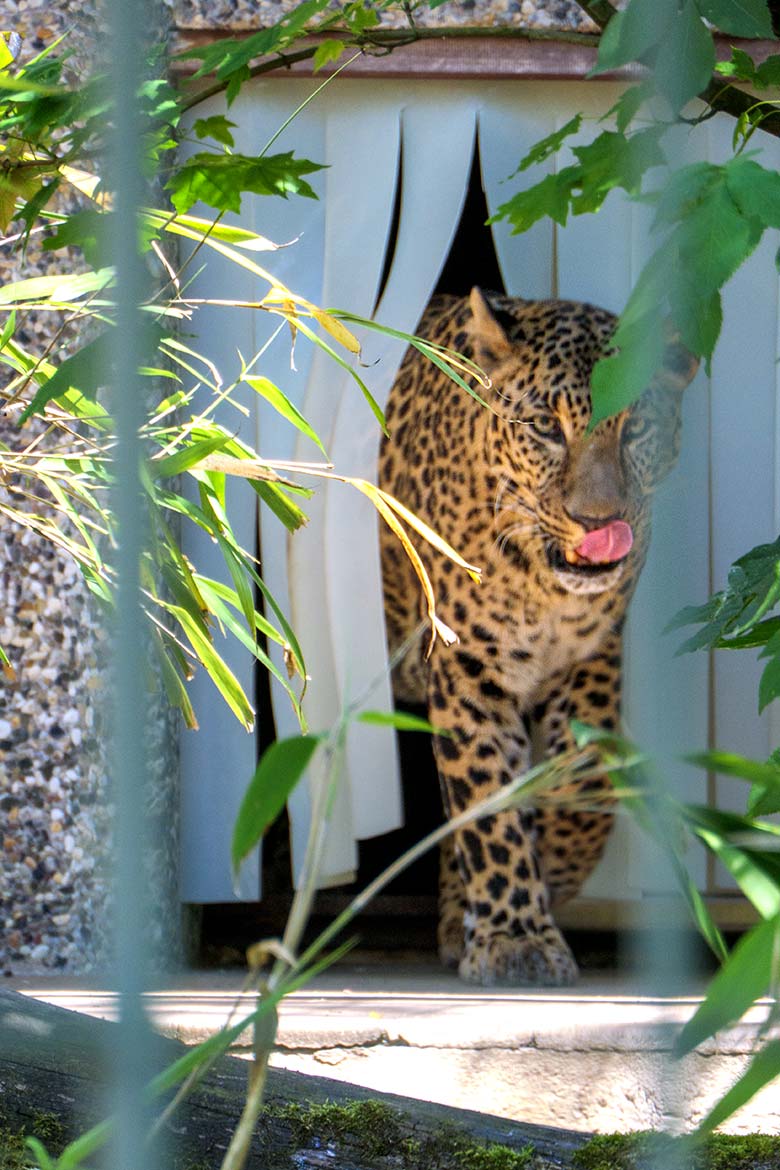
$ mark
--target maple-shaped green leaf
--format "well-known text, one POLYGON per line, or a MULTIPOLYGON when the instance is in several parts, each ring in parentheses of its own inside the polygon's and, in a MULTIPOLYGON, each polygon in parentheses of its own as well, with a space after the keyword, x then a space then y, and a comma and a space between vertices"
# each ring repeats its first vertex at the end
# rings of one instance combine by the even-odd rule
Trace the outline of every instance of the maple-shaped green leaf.
POLYGON ((716 59, 712 34, 704 24, 692 0, 684 0, 678 7, 674 6, 672 17, 665 29, 664 35, 659 44, 654 63, 654 78, 657 89, 668 101, 674 114, 678 113, 686 103, 705 90, 712 76, 716 59))
POLYGON ((53 251, 65 247, 77 247, 81 249, 89 263, 96 268, 106 262, 108 249, 110 245, 109 217, 104 212, 91 208, 73 212, 57 226, 55 231, 43 240, 42 247, 44 251, 53 251))
POLYGON ((743 50, 732 46, 732 55, 729 61, 721 61, 716 63, 716 72, 736 80, 748 82, 752 84, 757 84, 757 73, 755 64, 751 56, 743 50))
POLYGON ((727 189, 735 204, 744 216, 754 219, 764 227, 780 228, 780 175, 777 171, 766 169, 753 159, 737 156, 727 163, 725 169, 725 180, 727 189))
POLYGON ((313 68, 315 73, 329 63, 336 60, 341 56, 345 49, 345 42, 334 38, 330 38, 323 41, 318 45, 313 58, 313 68))
POLYGON ((706 297, 721 287, 734 273, 754 249, 760 238, 761 226, 743 215, 728 189, 725 171, 721 171, 720 181, 709 189, 707 197, 691 208, 676 232, 681 261, 692 284, 698 283, 698 295, 706 297))
POLYGON ((748 38, 773 38, 772 20, 766 0, 697 0, 698 11, 721 32, 736 36, 748 38))
POLYGON ((630 136, 606 130, 590 144, 574 147, 573 151, 581 167, 580 181, 572 201, 572 211, 577 214, 598 210, 610 190, 621 187, 630 194, 637 193, 644 173, 653 167, 662 165, 667 161, 659 143, 664 129, 660 126, 651 126, 630 136))
POLYGON ((245 71, 249 77, 249 66, 252 61, 283 49, 303 31, 310 20, 328 6, 330 0, 304 0, 288 12, 284 14, 276 24, 243 38, 229 38, 185 51, 178 55, 179 59, 201 59, 201 64, 195 76, 199 77, 214 72, 220 81, 226 81, 235 74, 245 71))
POLYGON ((220 211, 241 212, 241 194, 248 192, 263 195, 280 195, 284 197, 294 194, 317 199, 315 192, 302 176, 323 169, 321 165, 305 159, 296 159, 291 152, 261 157, 252 157, 241 155, 222 155, 202 152, 190 157, 165 185, 171 192, 171 200, 178 213, 187 212, 198 200, 220 211))
POLYGON ((234 144, 234 139, 231 132, 237 124, 229 120, 223 115, 213 115, 209 117, 197 119, 193 124, 193 130, 199 139, 210 138, 232 148, 234 144))
POLYGON ((594 367, 591 380, 593 405, 592 409, 591 428, 595 427, 601 420, 626 408, 640 396, 648 386, 663 360, 664 346, 662 322, 659 318, 645 317, 631 325, 620 325, 613 339, 616 352, 598 362, 594 367))
POLYGON ((369 3, 365 3, 361 0, 354 0, 354 2, 346 4, 342 10, 342 17, 349 28, 355 35, 361 35, 365 30, 375 27, 379 24, 379 15, 375 8, 369 3))
POLYGON ((577 114, 562 127, 534 144, 518 165, 515 171, 509 178, 511 179, 531 166, 546 160, 549 156, 558 152, 565 139, 578 131, 582 122, 582 114, 577 114))
POLYGON ((709 190, 719 182, 721 170, 717 165, 707 162, 699 162, 681 168, 675 171, 668 177, 657 201, 653 229, 657 229, 659 226, 675 224, 685 217, 694 205, 706 197, 709 190))
POLYGON ((48 403, 67 393, 71 389, 76 389, 88 399, 94 399, 100 386, 105 385, 108 376, 110 356, 110 338, 107 331, 84 345, 60 364, 52 377, 40 387, 20 417, 20 423, 25 422, 32 414, 40 414, 48 403))
POLYGON ((715 291, 706 296, 701 295, 697 290, 695 279, 686 279, 684 272, 679 274, 670 289, 670 306, 673 320, 679 331, 682 344, 692 353, 700 354, 705 360, 707 370, 720 334, 723 322, 722 300, 719 292, 715 291))
POLYGON ((650 50, 656 47, 665 36, 667 27, 673 16, 674 0, 631 0, 625 9, 611 17, 600 39, 598 54, 598 62, 593 74, 615 69, 632 61, 639 60, 650 50))
POLYGON ((644 103, 652 96, 653 88, 651 78, 632 86, 624 90, 610 110, 600 120, 602 122, 614 116, 616 127, 619 133, 624 133, 644 103))
POLYGON ((500 206, 488 222, 492 224, 506 218, 512 225, 513 234, 521 233, 546 216, 550 217, 563 227, 567 223, 572 187, 579 176, 580 168, 572 165, 557 173, 546 176, 542 181, 527 190, 519 192, 508 201, 500 206))
POLYGON ((754 82, 759 88, 770 88, 780 86, 780 55, 775 54, 768 57, 760 64, 756 70, 754 82))

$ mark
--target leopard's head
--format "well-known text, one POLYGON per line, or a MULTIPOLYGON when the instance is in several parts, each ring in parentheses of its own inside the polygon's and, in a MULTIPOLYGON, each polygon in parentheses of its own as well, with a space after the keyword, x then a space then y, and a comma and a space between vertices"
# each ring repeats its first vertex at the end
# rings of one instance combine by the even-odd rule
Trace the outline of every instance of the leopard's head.
POLYGON ((468 329, 474 358, 492 378, 492 410, 487 425, 488 457, 495 486, 494 531, 501 553, 535 561, 535 567, 571 593, 600 593, 612 587, 645 556, 649 530, 649 495, 673 465, 679 452, 681 392, 696 372, 697 361, 674 340, 666 346, 664 364, 640 399, 630 408, 601 422, 591 433, 591 375, 594 364, 607 349, 616 324, 614 315, 587 304, 565 301, 524 302, 515 298, 486 296, 474 288, 470 299, 471 317, 468 329))

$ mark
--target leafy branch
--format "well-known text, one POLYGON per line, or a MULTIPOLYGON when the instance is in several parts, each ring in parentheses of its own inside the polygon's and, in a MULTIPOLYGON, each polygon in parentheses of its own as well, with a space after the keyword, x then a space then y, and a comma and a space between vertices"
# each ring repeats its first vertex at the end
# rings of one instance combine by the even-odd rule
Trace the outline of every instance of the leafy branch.
MULTIPOLYGON (((689 99, 698 96, 710 106, 712 112, 724 112, 738 120, 751 119, 765 132, 780 137, 780 115, 770 109, 762 111, 759 117, 755 98, 729 83, 704 75, 716 68, 715 59, 696 25, 696 16, 692 13, 693 20, 688 23, 698 41, 701 58, 690 79, 685 77, 685 71, 681 69, 679 75, 680 84, 686 85, 689 99), (695 86, 705 80, 701 88, 695 86)), ((744 37, 757 37, 775 39, 769 7, 760 0, 755 0, 744 5, 729 4, 727 0, 704 0, 698 7, 698 12, 709 19, 724 32, 744 37), (743 19, 734 24, 734 15, 739 6, 743 19)), ((623 23, 621 13, 607 0, 577 0, 578 5, 604 33, 615 15, 623 23)), ((664 5, 655 6, 657 39, 646 44, 642 41, 626 47, 633 57, 635 48, 639 47, 642 56, 654 48, 657 52, 662 45, 665 33, 662 11, 664 5)), ((657 67, 657 57, 648 56, 648 65, 657 67)), ((755 75, 739 79, 754 84, 755 75)), ((674 46, 668 45, 666 49, 671 52, 674 46)), ((617 41, 617 33, 610 33, 614 37, 617 41)), ((777 62, 780 58, 769 58, 777 62)))

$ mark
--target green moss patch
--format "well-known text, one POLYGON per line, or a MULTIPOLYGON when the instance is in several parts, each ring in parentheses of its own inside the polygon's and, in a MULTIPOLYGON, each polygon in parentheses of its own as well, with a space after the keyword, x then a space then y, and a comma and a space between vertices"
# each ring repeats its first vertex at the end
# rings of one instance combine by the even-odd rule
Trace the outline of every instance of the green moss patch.
POLYGON ((33 1116, 29 1124, 18 1131, 11 1129, 0 1117, 0 1170, 28 1170, 35 1162, 35 1157, 25 1143, 28 1136, 34 1136, 47 1147, 58 1151, 65 1145, 65 1134, 62 1124, 55 1116, 41 1113, 33 1116))
POLYGON ((290 1126, 292 1143, 302 1147, 344 1143, 367 1158, 393 1157, 404 1170, 524 1170, 531 1165, 533 1154, 531 1146, 517 1151, 497 1143, 478 1142, 454 1127, 440 1127, 435 1135, 417 1135, 410 1121, 401 1113, 378 1101, 363 1101, 344 1104, 333 1103, 277 1106, 268 1106, 264 1111, 265 1118, 290 1126))
POLYGON ((656 1133, 598 1135, 574 1154, 573 1163, 577 1170, 656 1170, 660 1166, 682 1164, 689 1170, 780 1170, 780 1137, 760 1134, 742 1135, 714 1135, 702 1143, 694 1145, 687 1139, 675 1139, 656 1133), (683 1153, 688 1161, 681 1161, 683 1153))

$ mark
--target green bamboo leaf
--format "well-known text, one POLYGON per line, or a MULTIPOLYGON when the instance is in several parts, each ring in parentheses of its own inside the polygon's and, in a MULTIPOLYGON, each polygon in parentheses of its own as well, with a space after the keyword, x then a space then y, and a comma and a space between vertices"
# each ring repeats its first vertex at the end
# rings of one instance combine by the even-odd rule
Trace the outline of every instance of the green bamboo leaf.
MULTIPOLYGON (((258 480, 249 480, 252 489, 290 532, 294 532, 308 522, 308 517, 296 503, 289 498, 288 490, 277 484, 270 482, 258 480)), ((306 490, 305 494, 310 495, 310 491, 306 490)))
POLYGON ((302 678, 306 680, 306 668, 302 651, 294 631, 281 608, 263 579, 258 574, 253 574, 256 583, 263 596, 265 603, 272 611, 286 640, 286 649, 292 657, 293 665, 302 678))
MULTIPOLYGON (((296 318, 295 324, 297 329, 312 342, 323 350, 356 381, 376 420, 379 424, 384 434, 388 434, 384 414, 365 383, 357 373, 355 369, 338 354, 326 341, 307 326, 300 318, 296 318)), ((345 314, 341 313, 335 315, 338 319, 345 318, 345 314)))
POLYGON ((780 1075, 780 1041, 772 1040, 753 1057, 745 1072, 717 1103, 700 1125, 698 1133, 710 1132, 719 1126, 760 1091, 764 1087, 780 1075))
POLYGON ((172 218, 169 211, 165 212, 147 208, 142 214, 152 226, 197 242, 209 243, 215 241, 231 245, 249 251, 274 251, 287 245, 279 245, 251 230, 188 214, 179 214, 172 218))
POLYGON ((710 770, 744 779, 754 783, 765 785, 780 786, 780 766, 773 761, 761 762, 733 753, 713 750, 705 752, 692 753, 685 756, 685 760, 710 770))
POLYGON ((235 552, 235 537, 232 544, 221 533, 217 535, 218 544, 234 585, 236 598, 247 624, 248 630, 253 642, 256 638, 257 628, 256 613, 254 603, 254 595, 247 569, 246 559, 235 552))
POLYGON ((90 1157, 107 1142, 111 1134, 113 1126, 111 1121, 106 1120, 96 1125, 70 1142, 61 1153, 55 1165, 56 1170, 78 1170, 82 1167, 85 1160, 90 1157))
POLYGON ((32 1136, 27 1136, 25 1139, 25 1145, 31 1152, 34 1156, 39 1170, 57 1170, 56 1164, 47 1152, 45 1147, 40 1140, 32 1136))
POLYGON ((187 611, 194 622, 200 625, 204 624, 204 617, 207 607, 193 579, 187 577, 176 564, 167 559, 166 552, 160 554, 159 570, 164 584, 172 600, 183 609, 187 611))
MULTIPOLYGON (((220 623, 249 651, 268 673, 274 677, 286 692, 303 732, 307 729, 299 698, 293 689, 290 680, 275 664, 259 643, 256 637, 250 635, 245 627, 234 615, 228 607, 239 608, 238 598, 234 591, 221 583, 198 575, 198 584, 209 610, 220 623)), ((255 617, 259 628, 272 631, 267 635, 286 647, 286 643, 280 637, 278 633, 261 615, 256 613, 255 617)))
POLYGON ((4 350, 16 330, 16 309, 11 311, 0 335, 0 350, 4 350))
POLYGON ((266 377, 253 377, 247 376, 244 380, 282 416, 301 432, 313 441, 327 459, 327 453, 319 437, 298 409, 280 389, 266 377))
POLYGON ((696 805, 685 805, 683 811, 684 817, 693 831, 721 861, 734 877, 746 896, 764 918, 780 913, 780 829, 766 822, 696 805))
POLYGON ((202 665, 230 708, 248 731, 254 726, 254 711, 236 677, 215 649, 203 625, 195 621, 185 608, 161 600, 160 604, 177 620, 202 665))
POLYGON ((231 861, 235 879, 244 859, 257 845, 267 829, 279 814, 302 775, 322 737, 318 734, 277 740, 263 754, 247 789, 234 826, 231 848, 231 861))
POLYGON ((154 479, 169 478, 188 470, 200 462, 208 455, 223 448, 232 441, 232 436, 224 432, 219 432, 209 437, 186 443, 176 451, 168 455, 151 459, 148 464, 149 469, 154 479))
POLYGON ((17 302, 38 300, 72 302, 92 292, 108 287, 114 280, 114 269, 109 267, 80 274, 67 273, 59 273, 49 276, 32 277, 6 284, 0 288, 0 305, 10 304, 17 302))
POLYGON ((711 980, 706 997, 693 1016, 684 1026, 675 1044, 675 1052, 679 1056, 689 1053, 699 1044, 740 1018, 756 1000, 766 993, 771 979, 774 957, 780 938, 780 918, 773 917, 755 927, 740 939, 724 964, 711 980))
MULTIPOLYGON (((200 588, 207 591, 209 602, 216 598, 232 607, 245 616, 243 608, 243 603, 234 589, 222 582, 198 573, 197 580, 200 588)), ((254 627, 265 637, 282 646, 286 646, 286 640, 282 633, 269 622, 259 611, 255 610, 253 617, 254 627)), ((253 644, 252 640, 248 638, 248 643, 253 644)))
POLYGON ((370 710, 361 712, 357 717, 357 721, 371 725, 392 727, 402 731, 420 732, 437 735, 450 736, 452 733, 445 729, 438 728, 425 719, 407 712, 400 711, 384 712, 370 710))
POLYGON ((180 710, 186 726, 189 730, 198 730, 198 722, 188 692, 180 675, 174 666, 160 636, 155 636, 152 640, 160 670, 163 684, 168 701, 171 706, 180 710))

